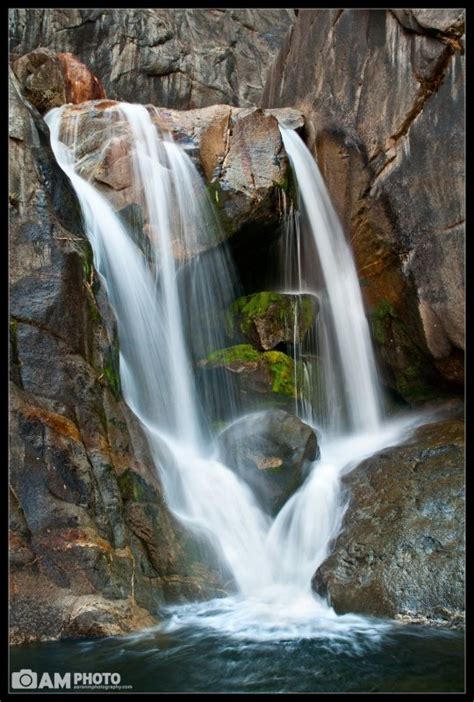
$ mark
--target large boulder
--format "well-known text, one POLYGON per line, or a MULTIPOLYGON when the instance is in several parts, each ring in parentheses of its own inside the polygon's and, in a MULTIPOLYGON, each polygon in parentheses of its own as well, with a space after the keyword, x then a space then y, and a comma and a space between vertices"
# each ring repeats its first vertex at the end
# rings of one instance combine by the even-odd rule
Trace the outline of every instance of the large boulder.
POLYGON ((219 435, 217 443, 221 459, 227 465, 231 466, 243 480, 249 484, 261 505, 269 514, 275 515, 287 500, 303 484, 309 464, 319 457, 319 449, 315 432, 297 417, 281 410, 272 410, 249 415, 233 423, 219 435))
POLYGON ((62 53, 58 54, 48 49, 39 47, 14 61, 12 67, 26 98, 42 113, 67 103, 75 104, 89 100, 104 98, 105 94, 102 84, 81 61, 70 53, 62 53))
POLYGON ((115 320, 93 265, 92 252, 82 229, 79 205, 68 179, 59 168, 50 149, 48 129, 37 111, 22 99, 16 79, 10 74, 10 298, 11 401, 10 408, 10 616, 12 643, 76 636, 115 634, 156 623, 164 602, 207 596, 221 591, 219 569, 202 564, 213 561, 206 548, 184 531, 167 510, 156 470, 140 426, 121 398, 118 349, 115 320))
POLYGON ((268 69, 295 17, 293 9, 248 9, 214 8, 207 9, 163 8, 145 9, 141 8, 97 9, 77 8, 11 8, 10 13, 10 51, 19 56, 43 45, 57 52, 72 52, 102 78, 108 95, 121 100, 146 102, 185 110, 224 102, 234 105, 249 106, 257 104, 264 84, 268 69))
MULTIPOLYGON (((209 193, 196 191, 196 196, 207 200, 207 208, 212 205, 218 210, 222 229, 211 225, 203 228, 205 240, 197 238, 184 247, 176 241, 175 257, 184 260, 215 246, 245 228, 261 238, 272 232, 280 225, 283 212, 281 205, 282 195, 288 183, 290 167, 283 145, 279 128, 280 123, 294 129, 300 129, 304 123, 302 113, 293 109, 262 110, 255 108, 244 109, 221 105, 184 112, 148 106, 151 117, 159 129, 171 134, 176 142, 185 147, 207 180, 209 193)), ((119 104, 110 100, 90 102, 66 108, 63 119, 62 135, 74 134, 76 139, 76 158, 81 160, 80 174, 93 181, 118 211, 133 207, 143 208, 142 194, 133 177, 134 140, 128 123, 120 112, 119 104)), ((146 212, 142 211, 143 236, 151 236, 153 224, 146 219, 146 212)))
POLYGON ((233 303, 229 311, 228 318, 229 333, 231 337, 243 337, 259 349, 266 351, 274 348, 281 343, 300 344, 314 323, 318 307, 317 297, 307 294, 288 294, 273 292, 261 292, 240 298, 233 303))
POLYGON ((366 460, 344 478, 343 482, 350 501, 344 520, 342 531, 336 541, 331 554, 318 570, 315 577, 315 587, 322 594, 329 594, 331 603, 338 613, 353 612, 384 617, 400 617, 406 620, 454 623, 462 621, 464 602, 464 425, 462 418, 453 418, 422 426, 406 444, 386 449, 366 460))
POLYGON ((241 413, 272 407, 276 407, 290 411, 295 409, 302 383, 300 366, 295 364, 291 357, 280 351, 261 352, 249 344, 240 344, 212 352, 208 357, 199 361, 197 379, 201 397, 211 417, 219 422, 241 413), (206 387, 221 387, 221 393, 206 393, 206 387), (228 397, 232 397, 237 406, 233 407, 228 401, 228 397), (228 396, 226 392, 228 387, 231 391, 228 396), (217 406, 212 405, 217 402, 217 406))
POLYGON ((437 392, 442 385, 452 393, 461 391, 463 380, 464 321, 464 66, 464 10, 428 10, 319 9, 301 10, 269 74, 261 103, 265 108, 291 105, 304 111, 307 143, 315 155, 337 211, 353 246, 368 312, 378 313, 380 307, 390 305, 397 330, 376 339, 385 382, 411 402, 431 389, 437 392))

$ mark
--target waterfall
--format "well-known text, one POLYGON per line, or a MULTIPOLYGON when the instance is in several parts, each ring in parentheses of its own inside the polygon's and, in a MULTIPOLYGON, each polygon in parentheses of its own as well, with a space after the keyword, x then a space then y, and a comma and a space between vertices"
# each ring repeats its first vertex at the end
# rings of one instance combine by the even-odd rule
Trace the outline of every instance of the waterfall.
MULTIPOLYGON (((313 240, 318 257, 325 290, 320 298, 323 315, 327 316, 325 327, 330 336, 334 336, 334 344, 326 341, 326 349, 322 356, 321 374, 326 378, 335 378, 340 374, 343 405, 347 410, 349 431, 375 431, 380 426, 381 418, 380 391, 378 385, 375 360, 354 261, 341 225, 318 167, 310 152, 296 132, 280 127, 282 139, 296 178, 303 219, 302 227, 313 240)), ((301 277, 309 276, 310 285, 315 263, 314 259, 302 261, 299 254, 297 268, 301 277)), ((337 385, 334 381, 327 386, 326 394, 333 391, 337 385)), ((334 406, 334 398, 328 397, 326 402, 327 406, 334 406)))
MULTIPOLYGON (((140 420, 146 431, 154 458, 161 475, 169 508, 185 523, 208 537, 228 564, 242 592, 255 591, 271 583, 271 569, 264 542, 269 518, 261 512, 249 488, 229 469, 209 456, 211 450, 201 428, 202 411, 197 400, 191 364, 192 349, 187 344, 183 326, 184 317, 199 313, 202 324, 206 327, 206 312, 222 297, 220 285, 232 276, 222 276, 226 269, 226 256, 222 255, 215 261, 203 257, 198 281, 192 281, 194 297, 179 288, 179 273, 183 271, 172 254, 176 239, 186 247, 194 246, 215 233, 209 226, 210 212, 203 212, 204 187, 189 157, 174 143, 159 134, 148 111, 140 105, 121 104, 119 110, 131 128, 135 153, 133 157, 137 191, 143 191, 145 209, 155 238, 151 241, 156 261, 156 273, 148 266, 144 254, 132 240, 120 219, 106 199, 88 182, 76 173, 74 157, 77 126, 61 131, 62 118, 66 108, 57 108, 48 113, 46 120, 50 129, 52 147, 59 165, 70 178, 81 205, 85 230, 93 248, 95 265, 105 285, 109 300, 116 313, 120 344, 120 369, 124 399, 140 420), (210 308, 201 308, 208 299, 210 308)), ((118 111, 112 107, 111 126, 118 111)))
MULTIPOLYGON (((76 156, 79 128, 73 105, 53 109, 46 117, 57 162, 71 180, 82 210, 85 231, 93 248, 94 262, 116 315, 120 345, 120 369, 124 399, 143 424, 170 509, 190 528, 206 535, 234 576, 239 593, 223 602, 187 606, 176 612, 171 624, 178 626, 182 617, 235 631, 241 626, 255 633, 255 622, 270 638, 277 629, 289 636, 299 636, 303 625, 310 636, 339 627, 373 630, 373 626, 352 615, 337 617, 327 603, 311 591, 311 575, 328 554, 329 545, 339 531, 345 507, 340 495, 340 475, 349 466, 395 439, 401 428, 382 426, 374 359, 354 264, 316 164, 296 133, 282 129, 283 140, 297 179, 305 216, 318 253, 327 295, 327 357, 334 356, 333 376, 340 366, 351 433, 335 442, 321 437, 321 460, 315 463, 305 483, 273 520, 261 511, 250 489, 228 468, 214 458, 214 434, 200 397, 223 393, 229 406, 233 403, 231 388, 211 386, 197 391, 193 364, 204 353, 223 345, 216 318, 238 294, 232 264, 221 238, 202 180, 187 153, 156 126, 153 109, 124 103, 105 107, 112 135, 118 124, 130 134, 134 182, 149 238, 141 249, 126 224, 103 195, 80 174, 81 162, 76 156), (333 332, 337 343, 335 352, 329 338, 333 332)), ((311 260, 304 265, 298 253, 299 281, 291 283, 302 289, 301 276, 311 272, 311 260)), ((308 288, 323 296, 312 284, 308 288)))

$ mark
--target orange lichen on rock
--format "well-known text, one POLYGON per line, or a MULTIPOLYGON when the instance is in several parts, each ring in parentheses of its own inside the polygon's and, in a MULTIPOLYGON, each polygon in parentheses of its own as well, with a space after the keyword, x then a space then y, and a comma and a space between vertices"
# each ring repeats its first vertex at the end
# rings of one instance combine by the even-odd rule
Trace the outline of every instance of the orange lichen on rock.
POLYGON ((56 432, 75 441, 80 441, 81 439, 78 428, 74 422, 64 416, 36 406, 25 406, 22 409, 22 414, 29 419, 35 419, 45 424, 56 432))
POLYGON ((66 93, 67 102, 76 104, 90 100, 101 99, 106 97, 104 88, 100 80, 80 61, 71 53, 58 53, 58 57, 65 81, 66 93))

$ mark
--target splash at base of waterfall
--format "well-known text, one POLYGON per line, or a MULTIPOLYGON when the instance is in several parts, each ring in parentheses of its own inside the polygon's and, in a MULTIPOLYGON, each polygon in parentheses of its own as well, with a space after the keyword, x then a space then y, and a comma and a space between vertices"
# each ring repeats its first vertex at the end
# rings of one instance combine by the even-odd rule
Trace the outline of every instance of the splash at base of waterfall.
POLYGON ((359 650, 361 645, 380 642, 383 635, 391 629, 391 622, 351 614, 337 615, 334 610, 309 593, 303 594, 290 587, 272 586, 263 597, 246 597, 238 596, 215 599, 201 603, 194 603, 166 608, 163 613, 166 617, 165 622, 156 630, 171 633, 189 627, 213 630, 240 641, 272 642, 299 639, 318 639, 335 646, 342 643, 352 646, 355 650, 359 650))
MULTIPOLYGON (((353 614, 338 615, 328 603, 311 589, 311 577, 328 555, 331 539, 336 537, 340 529, 346 506, 340 503, 340 480, 363 460, 386 447, 395 445, 406 439, 416 427, 428 421, 430 415, 426 413, 411 414, 386 422, 380 431, 354 434, 343 438, 321 441, 321 459, 315 463, 306 481, 286 504, 272 524, 268 523, 266 531, 261 532, 259 568, 239 594, 207 601, 168 607, 163 610, 164 622, 152 630, 171 633, 188 628, 218 631, 236 640, 258 642, 300 639, 319 639, 332 648, 343 646, 359 653, 366 647, 380 643, 385 635, 397 624, 391 621, 353 614)), ((203 472, 209 469, 209 464, 203 459, 199 466, 203 472)), ((242 524, 241 536, 245 542, 247 524, 242 524)), ((238 564, 233 564, 234 572, 238 568, 238 564)), ((144 631, 135 636, 148 635, 144 631)))

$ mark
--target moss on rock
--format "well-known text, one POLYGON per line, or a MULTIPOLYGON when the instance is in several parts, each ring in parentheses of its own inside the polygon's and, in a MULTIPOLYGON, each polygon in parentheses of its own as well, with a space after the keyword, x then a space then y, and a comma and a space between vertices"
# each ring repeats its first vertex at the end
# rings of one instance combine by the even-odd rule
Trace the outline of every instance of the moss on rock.
MULTIPOLYGON (((241 364, 243 367, 241 373, 247 378, 253 374, 259 377, 259 386, 261 382, 261 376, 268 377, 268 391, 295 398, 301 383, 302 370, 298 363, 296 369, 293 359, 281 351, 259 351, 249 344, 241 344, 235 346, 215 351, 198 364, 202 367, 213 368, 228 368, 235 371, 235 366, 241 364)), ((259 392, 262 392, 261 386, 259 392)))
POLYGON ((294 365, 293 359, 281 352, 277 351, 269 351, 262 354, 262 360, 272 373, 273 377, 272 391, 278 393, 294 397, 296 395, 294 365))
POLYGON ((118 476, 117 480, 120 493, 123 500, 137 502, 145 502, 153 500, 153 490, 149 484, 140 476, 135 472, 129 468, 118 476))
POLYGON ((104 360, 103 373, 113 394, 116 399, 119 399, 121 395, 121 385, 119 363, 119 346, 118 339, 116 336, 112 345, 104 356, 104 360))
POLYGON ((226 365, 237 362, 258 361, 262 354, 249 344, 242 344, 214 351, 206 358, 206 365, 215 366, 219 366, 226 365))
POLYGON ((311 295, 293 295, 275 292, 264 291, 237 299, 230 307, 227 316, 228 335, 232 338, 241 335, 263 350, 270 350, 282 342, 293 342, 296 332, 296 340, 300 341, 310 329, 314 321, 317 310, 317 299, 311 295))

